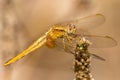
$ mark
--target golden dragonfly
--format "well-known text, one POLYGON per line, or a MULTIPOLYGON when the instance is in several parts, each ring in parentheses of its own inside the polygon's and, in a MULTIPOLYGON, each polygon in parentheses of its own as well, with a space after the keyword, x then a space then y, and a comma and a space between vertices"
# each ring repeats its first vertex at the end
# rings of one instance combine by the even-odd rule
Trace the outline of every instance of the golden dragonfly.
MULTIPOLYGON (((74 20, 68 21, 67 22, 53 25, 51 27, 49 30, 49 31, 46 32, 45 35, 42 36, 26 49, 20 53, 16 56, 9 60, 3 65, 6 66, 7 66, 17 61, 30 53, 39 48, 43 46, 44 45, 45 45, 50 48, 53 48, 57 46, 57 41, 60 39, 62 39, 62 42, 64 50, 67 51, 67 43, 69 44, 74 43, 75 39, 74 39, 73 35, 78 33, 79 35, 79 32, 81 32, 80 29, 86 30, 100 25, 101 24, 105 22, 105 17, 101 14, 95 14, 82 18, 74 20)), ((86 35, 81 35, 81 34, 78 36, 82 36, 80 37, 85 36, 89 38, 93 39, 93 42, 91 43, 95 43, 94 39, 95 41, 97 38, 97 40, 102 42, 102 44, 105 40, 106 43, 104 44, 108 45, 113 46, 117 43, 116 42, 113 38, 106 36, 102 36, 86 35)), ((100 42, 99 44, 101 44, 100 42)), ((72 44, 71 46, 73 46, 72 44)), ((102 46, 104 46, 103 44, 102 46)))

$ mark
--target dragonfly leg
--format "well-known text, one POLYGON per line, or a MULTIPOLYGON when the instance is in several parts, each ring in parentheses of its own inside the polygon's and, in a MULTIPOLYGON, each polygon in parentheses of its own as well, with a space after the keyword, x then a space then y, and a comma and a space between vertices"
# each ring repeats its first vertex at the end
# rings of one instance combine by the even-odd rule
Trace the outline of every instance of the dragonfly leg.
POLYGON ((66 52, 67 52, 67 47, 65 43, 65 39, 63 38, 62 42, 63 40, 63 47, 66 52))
POLYGON ((72 43, 73 37, 72 37, 68 35, 66 35, 66 39, 67 39, 69 43, 72 43))
POLYGON ((64 37, 62 43, 63 41, 63 48, 65 52, 74 54, 74 52, 69 49, 68 48, 65 42, 65 38, 64 37))

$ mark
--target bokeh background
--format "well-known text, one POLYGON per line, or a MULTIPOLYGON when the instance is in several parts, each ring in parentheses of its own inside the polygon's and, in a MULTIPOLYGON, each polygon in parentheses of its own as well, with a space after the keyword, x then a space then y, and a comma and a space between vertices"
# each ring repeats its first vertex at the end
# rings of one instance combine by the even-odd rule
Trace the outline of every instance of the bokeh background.
MULTIPOLYGON (((105 15, 106 20, 104 24, 100 26, 93 29, 92 28, 88 31, 92 34, 99 35, 108 35, 114 38, 117 42, 118 43, 116 47, 100 48, 95 48, 90 51, 101 56, 105 58, 106 60, 107 61, 102 61, 95 59, 92 60, 92 64, 91 71, 95 80, 119 80, 120 78, 120 53, 119 55, 120 49, 120 44, 119 46, 120 40, 120 26, 120 10, 119 12, 120 5, 120 1, 116 0, 65 0, 15 0, 14 3, 14 7, 16 11, 17 15, 24 25, 20 30, 24 30, 25 29, 27 33, 25 35, 27 39, 24 40, 28 41, 23 43, 31 44, 34 40, 35 40, 45 33, 51 27, 47 25, 53 24, 64 21, 77 18, 78 17, 85 17, 85 16, 97 13, 101 13, 105 15), (85 3, 81 3, 81 1, 85 1, 85 3)), ((62 52, 62 50, 58 48, 56 49, 48 49, 48 48, 44 46, 31 54, 25 57, 13 65, 9 67, 5 68, 1 67, 1 70, 4 69, 3 74, 1 73, 1 80, 73 80, 74 76, 73 69, 73 62, 74 58, 73 55, 66 53, 62 52), (4 77, 2 76, 4 73, 4 77)), ((5 60, 7 60, 12 57, 9 53, 5 60)), ((21 51, 25 48, 23 48, 19 50, 21 51)), ((103 43, 101 42, 101 44, 105 44, 103 43)))

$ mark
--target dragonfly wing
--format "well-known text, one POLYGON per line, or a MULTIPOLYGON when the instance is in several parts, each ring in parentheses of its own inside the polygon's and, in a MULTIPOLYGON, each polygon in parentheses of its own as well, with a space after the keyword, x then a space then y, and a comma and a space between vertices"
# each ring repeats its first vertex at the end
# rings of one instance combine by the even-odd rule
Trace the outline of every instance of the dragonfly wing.
POLYGON ((113 47, 117 45, 117 41, 111 37, 107 36, 103 36, 89 35, 84 35, 84 37, 92 43, 90 46, 90 47, 95 48, 102 48, 113 47))
POLYGON ((92 15, 81 19, 78 19, 72 22, 77 28, 77 30, 82 30, 80 29, 84 30, 87 30, 92 29, 98 26, 99 26, 105 22, 105 17, 101 14, 94 14, 96 15, 92 15))
POLYGON ((102 61, 106 61, 105 60, 104 58, 100 56, 95 54, 91 54, 92 57, 98 59, 102 61))
POLYGON ((79 40, 84 37, 85 39, 90 41, 91 45, 88 47, 95 48, 106 48, 113 47, 117 45, 117 41, 111 37, 109 36, 103 36, 91 35, 87 35, 76 34, 72 36, 74 37, 73 38, 72 43, 68 43, 66 40, 66 45, 68 45, 70 47, 77 46, 75 45, 79 43, 77 42, 81 41, 79 40))
POLYGON ((86 17, 80 18, 79 17, 74 19, 68 20, 58 23, 56 24, 64 24, 62 25, 72 24, 76 26, 78 31, 81 30, 89 30, 101 25, 102 24, 105 22, 105 18, 104 15, 100 14, 94 14, 86 17))
POLYGON ((10 65, 11 64, 17 61, 30 53, 35 50, 39 48, 45 44, 46 40, 46 35, 41 37, 30 46, 25 50, 24 51, 20 53, 16 56, 5 63, 4 66, 10 65))
POLYGON ((94 14, 89 16, 81 18, 80 18, 69 20, 63 22, 57 23, 59 24, 66 25, 70 24, 75 25, 77 29, 77 33, 82 34, 88 34, 88 31, 97 27, 98 26, 99 26, 105 22, 105 18, 104 15, 100 14, 94 14))
MULTIPOLYGON (((66 46, 66 51, 65 49, 66 52, 73 51, 75 50, 76 46, 77 43, 78 45, 79 40, 84 37, 85 37, 85 39, 90 41, 91 45, 88 47, 93 48, 108 48, 113 47, 117 45, 117 41, 112 38, 108 36, 103 36, 89 35, 81 35, 77 34, 73 36, 73 39, 70 43, 66 38, 65 41, 64 45, 66 46)), ((57 46, 63 49, 64 49, 64 46, 60 44, 63 44, 62 40, 58 40, 57 42, 57 46)))

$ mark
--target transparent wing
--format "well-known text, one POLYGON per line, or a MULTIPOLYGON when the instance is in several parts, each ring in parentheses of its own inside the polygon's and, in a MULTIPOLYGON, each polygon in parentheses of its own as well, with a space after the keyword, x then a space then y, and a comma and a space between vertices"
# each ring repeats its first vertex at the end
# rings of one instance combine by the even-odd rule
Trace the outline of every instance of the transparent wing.
MULTIPOLYGON (((117 41, 112 38, 108 36, 103 36, 89 35, 81 35, 77 34, 73 36, 73 38, 72 42, 68 42, 67 38, 66 40, 65 38, 65 44, 68 50, 74 50, 76 46, 76 45, 81 38, 84 37, 85 37, 85 39, 90 41, 91 43, 92 44, 88 47, 93 48, 106 48, 113 47, 117 45, 117 41)), ((60 44, 63 44, 62 41, 57 41, 57 44, 58 46, 63 48, 63 45, 60 44)))
MULTIPOLYGON (((85 39, 90 41, 91 43, 90 47, 95 48, 102 48, 113 47, 117 45, 117 41, 111 37, 109 36, 104 36, 90 35, 82 35, 76 34, 74 38, 78 38, 78 39, 82 37, 85 37, 85 39)), ((76 45, 76 42, 72 42, 75 43, 76 45)))
POLYGON ((45 44, 46 40, 46 35, 41 37, 30 46, 25 50, 17 55, 17 56, 14 57, 5 63, 4 66, 7 66, 17 61, 30 53, 35 50, 39 48, 45 44))
POLYGON ((57 24, 72 24, 76 26, 78 31, 82 29, 83 30, 89 30, 101 25, 102 24, 105 22, 105 18, 104 15, 100 14, 94 14, 86 17, 74 19, 66 21, 59 23, 57 24))
POLYGON ((117 41, 111 37, 109 36, 103 36, 89 35, 85 35, 86 40, 87 39, 92 43, 90 47, 95 48, 104 48, 113 47, 117 45, 117 41))
POLYGON ((104 58, 100 56, 95 54, 91 54, 92 57, 98 59, 102 61, 106 61, 105 60, 104 58))
POLYGON ((98 26, 99 26, 105 22, 105 17, 101 14, 97 14, 93 15, 80 19, 74 21, 71 23, 75 24, 75 25, 77 28, 77 30, 84 29, 82 30, 87 30, 92 29, 98 26))
MULTIPOLYGON (((57 45, 59 48, 59 52, 61 50, 62 53, 68 52, 66 53, 74 54, 74 51, 76 48, 77 41, 75 40, 72 41, 75 43, 71 43, 67 41, 67 39, 64 40, 66 41, 64 45, 67 47, 65 49, 63 45, 60 44, 64 44, 62 42, 62 40, 57 41, 57 45), (60 50, 60 48, 61 48, 61 49, 60 50)), ((90 53, 93 58, 98 59, 102 61, 104 61, 106 60, 102 57, 96 54, 94 54, 90 53)))
MULTIPOLYGON (((76 45, 80 39, 80 38, 85 37, 87 41, 88 39, 92 44, 89 46, 95 48, 100 48, 113 47, 117 45, 116 39, 115 41, 113 38, 112 38, 108 36, 103 36, 89 35, 83 35, 85 36, 81 35, 83 36, 79 35, 77 35, 77 34, 72 37, 74 38, 72 42, 68 42, 67 38, 66 40, 65 38, 65 44, 64 44, 66 47, 64 52, 71 53, 75 54, 74 53, 75 48, 76 50, 76 45)), ((96 54, 94 54, 90 53, 92 57, 100 60, 104 61, 106 60, 102 57, 96 54)), ((63 49, 65 48, 62 46, 61 47, 62 41, 58 40, 60 41, 57 41, 57 45, 63 49)))

